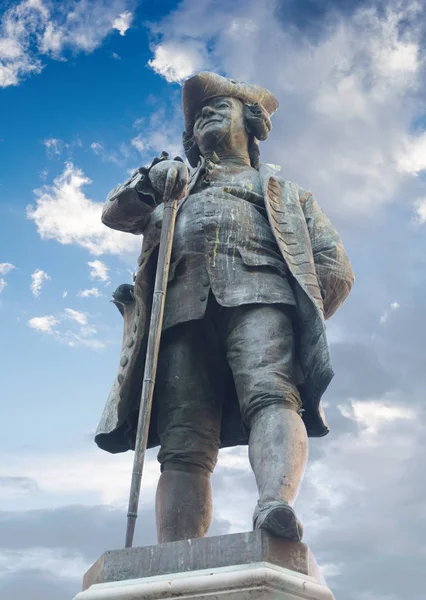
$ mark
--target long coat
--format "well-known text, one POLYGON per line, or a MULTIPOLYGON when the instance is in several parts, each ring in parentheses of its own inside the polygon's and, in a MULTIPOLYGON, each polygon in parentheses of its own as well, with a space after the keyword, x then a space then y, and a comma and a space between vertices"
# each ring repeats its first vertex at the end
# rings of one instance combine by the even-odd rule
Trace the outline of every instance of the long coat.
MULTIPOLYGON (((309 436, 322 436, 329 432, 321 403, 321 398, 333 376, 325 328, 325 320, 335 312, 348 296, 354 281, 353 271, 339 236, 309 191, 302 190, 298 185, 279 178, 277 174, 280 168, 272 165, 261 165, 259 170, 269 222, 283 257, 288 265, 292 287, 297 302, 296 349, 298 360, 303 372, 304 382, 299 388, 303 404, 303 417, 309 436)), ((116 302, 124 318, 124 329, 119 371, 115 379, 97 430, 95 440, 99 447, 112 453, 122 452, 134 447, 137 420, 145 357, 155 270, 162 222, 163 204, 156 204, 152 197, 140 193, 124 184, 110 193, 103 211, 102 222, 111 228, 132 233, 143 233, 142 251, 132 293, 122 302, 116 302)), ((236 397, 227 399, 222 420, 221 447, 247 443, 248 433, 240 418, 236 397)), ((149 448, 159 444, 156 427, 154 398, 148 443, 149 448)), ((192 176, 190 187, 195 183, 200 166, 192 176)))

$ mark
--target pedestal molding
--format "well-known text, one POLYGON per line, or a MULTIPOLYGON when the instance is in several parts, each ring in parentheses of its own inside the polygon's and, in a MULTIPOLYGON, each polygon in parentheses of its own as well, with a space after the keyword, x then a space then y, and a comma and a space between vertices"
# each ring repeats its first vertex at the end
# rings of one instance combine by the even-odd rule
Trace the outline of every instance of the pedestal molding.
POLYGON ((320 584, 312 577, 271 564, 263 562, 246 565, 241 565, 187 572, 98 584, 93 585, 85 591, 78 594, 74 600, 163 600, 175 598, 182 600, 208 599, 210 597, 221 598, 225 600, 238 599, 246 600, 258 598, 274 600, 335 600, 328 586, 320 584))

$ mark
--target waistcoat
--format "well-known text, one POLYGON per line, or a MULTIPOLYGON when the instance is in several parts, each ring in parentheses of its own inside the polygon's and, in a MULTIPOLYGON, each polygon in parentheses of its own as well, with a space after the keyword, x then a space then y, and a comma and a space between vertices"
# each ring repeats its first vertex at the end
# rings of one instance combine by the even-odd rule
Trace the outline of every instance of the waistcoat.
POLYGON ((295 301, 287 276, 288 268, 281 254, 268 221, 258 172, 254 168, 237 166, 227 167, 207 161, 205 168, 177 216, 175 228, 164 315, 163 330, 181 322, 203 318, 210 289, 221 306, 229 307, 252 303, 282 303, 294 305, 295 301))

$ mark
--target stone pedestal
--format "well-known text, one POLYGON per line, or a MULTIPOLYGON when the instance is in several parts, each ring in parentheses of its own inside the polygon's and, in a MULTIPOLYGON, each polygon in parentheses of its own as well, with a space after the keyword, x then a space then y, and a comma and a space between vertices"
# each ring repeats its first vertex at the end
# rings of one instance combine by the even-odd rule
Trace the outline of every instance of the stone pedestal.
POLYGON ((334 600, 334 596, 327 586, 312 554, 306 544, 282 540, 262 531, 181 541, 153 546, 106 552, 84 576, 83 589, 73 600, 168 600, 174 598, 187 600, 334 600))

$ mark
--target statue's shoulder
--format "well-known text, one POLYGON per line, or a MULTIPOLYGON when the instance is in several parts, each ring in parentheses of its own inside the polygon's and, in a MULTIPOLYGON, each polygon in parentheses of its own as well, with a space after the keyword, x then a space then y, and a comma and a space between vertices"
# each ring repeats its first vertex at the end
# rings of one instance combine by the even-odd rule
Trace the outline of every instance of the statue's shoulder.
POLYGON ((281 167, 278 165, 265 163, 260 165, 259 172, 262 178, 266 178, 273 177, 278 182, 285 193, 290 195, 301 202, 305 202, 306 200, 311 194, 310 192, 304 189, 298 184, 284 178, 281 172, 281 167))

